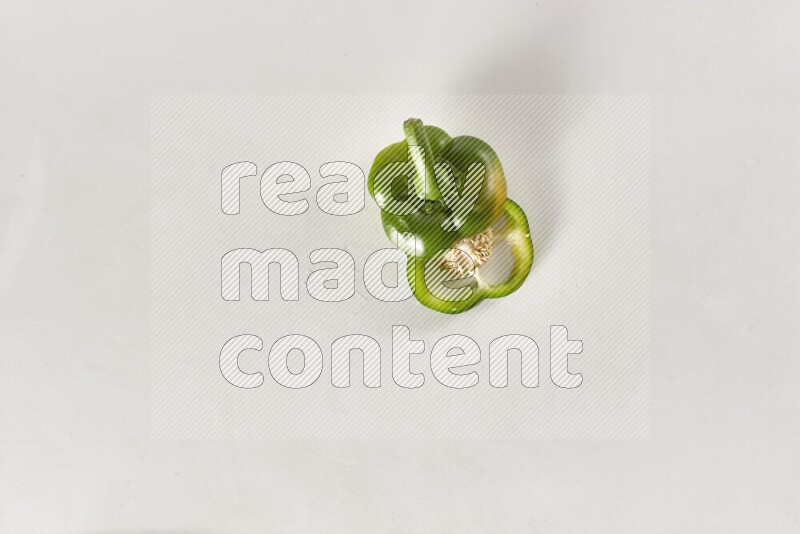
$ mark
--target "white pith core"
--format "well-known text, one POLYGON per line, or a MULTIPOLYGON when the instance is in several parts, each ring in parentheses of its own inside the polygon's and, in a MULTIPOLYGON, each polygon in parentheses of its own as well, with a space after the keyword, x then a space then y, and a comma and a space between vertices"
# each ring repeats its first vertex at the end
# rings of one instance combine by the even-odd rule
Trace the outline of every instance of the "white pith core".
POLYGON ((464 280, 471 280, 479 286, 489 287, 507 281, 510 275, 513 262, 513 249, 524 246, 525 242, 529 239, 529 234, 518 228, 510 228, 507 223, 506 217, 501 217, 494 226, 479 234, 461 240, 438 259, 440 271, 445 271, 453 278, 463 278, 457 285, 463 285, 464 280))
POLYGON ((473 275, 479 285, 484 283, 478 272, 478 267, 488 262, 492 251, 493 243, 493 230, 490 228, 482 232, 473 236, 463 239, 458 242, 440 258, 440 263, 439 268, 444 271, 448 271, 460 275, 473 271, 473 275), (453 249, 464 252, 462 254, 453 249))

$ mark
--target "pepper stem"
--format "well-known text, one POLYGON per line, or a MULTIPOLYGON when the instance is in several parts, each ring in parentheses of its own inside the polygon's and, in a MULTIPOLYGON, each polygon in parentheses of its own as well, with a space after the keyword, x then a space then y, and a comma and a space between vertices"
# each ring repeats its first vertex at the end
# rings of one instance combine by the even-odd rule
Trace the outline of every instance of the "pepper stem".
POLYGON ((437 185, 434 167, 434 155, 422 123, 421 119, 410 118, 404 122, 404 129, 405 137, 409 146, 417 146, 422 147, 424 151, 424 156, 418 153, 412 153, 412 159, 416 172, 413 182, 414 188, 417 196, 426 200, 437 200, 441 198, 441 193, 437 185))

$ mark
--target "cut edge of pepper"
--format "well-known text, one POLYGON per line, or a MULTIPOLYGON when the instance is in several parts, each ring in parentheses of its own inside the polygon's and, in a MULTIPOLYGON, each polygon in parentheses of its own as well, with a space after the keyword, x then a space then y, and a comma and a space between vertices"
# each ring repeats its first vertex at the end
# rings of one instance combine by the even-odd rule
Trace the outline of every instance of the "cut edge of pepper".
POLYGON ((408 264, 407 275, 415 296, 420 303, 436 311, 449 314, 457 314, 468 310, 487 298, 501 298, 514 292, 524 283, 531 269, 534 256, 534 250, 527 218, 521 207, 510 199, 506 199, 503 213, 506 217, 505 225, 494 242, 504 240, 508 243, 513 262, 508 279, 504 282, 493 285, 487 284, 480 276, 478 267, 472 277, 476 282, 476 287, 471 287, 472 294, 466 300, 450 301, 438 298, 429 291, 425 282, 425 268, 429 258, 408 256, 408 264))

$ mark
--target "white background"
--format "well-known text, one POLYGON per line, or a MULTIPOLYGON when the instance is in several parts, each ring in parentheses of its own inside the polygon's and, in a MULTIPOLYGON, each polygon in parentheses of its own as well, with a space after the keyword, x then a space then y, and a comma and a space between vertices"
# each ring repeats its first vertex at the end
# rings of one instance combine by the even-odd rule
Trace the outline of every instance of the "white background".
MULTIPOLYGON (((649 436, 650 233, 648 97, 636 96, 454 96, 416 95, 191 96, 155 97, 152 116, 151 263, 151 435, 160 438, 638 438, 649 436), (358 213, 337 217, 319 210, 316 194, 323 182, 317 170, 331 158, 352 161, 368 172, 379 149, 402 137, 402 123, 410 115, 424 117, 432 124, 445 125, 455 134, 477 131, 498 152, 507 180, 508 195, 526 211, 535 250, 534 269, 515 294, 485 301, 467 313, 454 316, 431 311, 414 300, 388 303, 374 298, 366 289, 364 262, 375 250, 393 247, 380 224, 380 209, 366 193, 363 175, 360 194, 370 199, 358 213), (220 294, 222 256, 243 246, 259 250, 284 247, 299 259, 298 301, 284 301, 277 295, 285 276, 272 269, 269 301, 252 300, 250 268, 242 268, 238 302, 225 301, 220 294), (267 360, 276 339, 289 334, 307 335, 323 349, 323 376, 303 390, 280 387, 270 374, 267 360), (267 209, 260 195, 260 178, 272 161, 295 160, 310 172, 310 191, 288 197, 309 199, 307 212, 283 217, 267 209), (331 343, 350 333, 370 336, 382 346, 382 387, 378 390, 363 387, 362 357, 352 357, 351 388, 342 389, 331 386, 331 343), (435 342, 452 334, 467 335, 481 347, 480 363, 470 367, 479 383, 468 390, 445 388, 432 376, 430 356, 435 342), (518 355, 510 358, 509 387, 500 389, 489 386, 489 342, 506 334, 525 334, 539 345, 540 388, 522 388, 518 355), (322 302, 311 297, 305 283, 320 266, 311 264, 308 253, 323 246, 344 249, 354 258, 354 295, 341 302, 322 302), (265 383, 256 390, 233 387, 220 374, 220 350, 226 341, 244 333, 262 338, 263 350, 243 352, 237 361, 244 372, 264 372, 265 383), (550 325, 566 325, 571 338, 583 341, 583 351, 569 358, 569 371, 586 377, 579 389, 561 389, 550 380, 551 352, 550 325), (398 387, 392 377, 392 325, 407 325, 413 339, 424 341, 426 352, 409 358, 409 370, 423 373, 424 385, 414 390, 398 387), (261 172, 239 181, 240 214, 227 216, 220 208, 220 169, 243 159, 255 162, 261 172)), ((296 351, 288 359, 302 367, 303 356, 296 351)), ((503 263, 503 250, 491 259, 503 263)))
POLYGON ((0 14, 1 318, 0 335, 0 532, 483 532, 797 532, 800 519, 797 454, 800 399, 795 337, 800 313, 797 276, 798 198, 800 4, 793 2, 541 2, 536 3, 396 2, 380 9, 374 1, 319 4, 244 2, 3 2, 0 14), (167 93, 362 93, 594 93, 651 95, 652 229, 651 439, 647 440, 576 441, 159 441, 150 439, 148 305, 150 95, 167 93))

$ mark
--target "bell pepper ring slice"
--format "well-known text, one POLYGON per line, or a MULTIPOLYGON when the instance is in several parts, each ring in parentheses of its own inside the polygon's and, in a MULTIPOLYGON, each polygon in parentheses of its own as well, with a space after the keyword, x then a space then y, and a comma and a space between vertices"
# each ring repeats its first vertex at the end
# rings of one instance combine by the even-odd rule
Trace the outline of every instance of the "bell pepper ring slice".
POLYGON ((407 276, 414 295, 419 302, 436 311, 449 314, 457 314, 469 310, 485 299, 504 297, 516 291, 523 283, 529 274, 534 256, 534 250, 527 218, 523 210, 513 200, 507 199, 504 210, 505 224, 498 232, 490 229, 468 239, 460 241, 455 248, 442 250, 432 256, 407 256, 407 276), (481 269, 493 261, 503 261, 496 255, 492 257, 491 250, 502 242, 507 243, 510 254, 511 267, 506 279, 499 283, 491 283, 482 278, 481 269))

